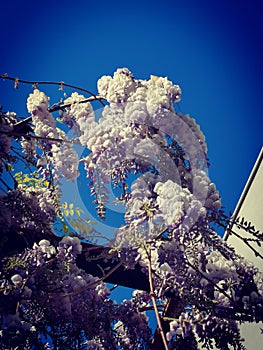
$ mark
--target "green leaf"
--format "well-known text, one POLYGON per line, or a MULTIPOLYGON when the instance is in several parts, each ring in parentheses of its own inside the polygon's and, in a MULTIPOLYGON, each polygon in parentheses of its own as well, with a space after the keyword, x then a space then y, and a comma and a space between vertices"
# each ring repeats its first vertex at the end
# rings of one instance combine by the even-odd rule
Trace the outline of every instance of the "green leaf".
POLYGON ((63 223, 63 230, 65 234, 67 233, 69 229, 67 224, 65 223, 63 223))
POLYGON ((82 215, 80 214, 84 212, 84 211, 78 208, 75 209, 76 215, 80 217, 82 215))

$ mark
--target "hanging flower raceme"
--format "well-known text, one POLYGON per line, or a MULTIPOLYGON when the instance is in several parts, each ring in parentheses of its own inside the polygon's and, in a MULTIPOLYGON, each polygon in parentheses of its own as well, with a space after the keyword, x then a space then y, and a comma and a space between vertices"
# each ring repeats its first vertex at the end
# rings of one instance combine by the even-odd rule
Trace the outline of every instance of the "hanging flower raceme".
POLYGON ((0 110, 0 174, 2 173, 4 166, 5 165, 4 160, 9 161, 10 159, 10 153, 12 142, 12 134, 8 135, 8 133, 12 133, 15 124, 17 120, 16 118, 16 114, 14 112, 10 112, 2 113, 0 110))
POLYGON ((49 103, 49 98, 42 92, 37 89, 35 89, 33 93, 29 95, 27 102, 27 107, 32 116, 32 121, 34 125, 34 132, 40 139, 41 150, 44 150, 44 155, 39 159, 38 164, 40 165, 40 169, 43 173, 43 165, 51 162, 54 168, 53 178, 56 179, 63 176, 68 180, 74 181, 78 176, 78 157, 77 153, 73 148, 67 137, 66 133, 56 127, 52 114, 48 111, 49 103))
POLYGON ((45 138, 56 138, 57 136, 55 124, 52 114, 48 112, 49 102, 49 98, 42 92, 37 89, 34 89, 33 93, 30 94, 27 100, 27 107, 28 111, 32 116, 32 121, 34 125, 34 131, 36 135, 43 138, 42 142, 43 146, 47 151, 51 149, 51 144, 50 140, 45 140, 45 138))
POLYGON ((64 100, 64 105, 71 105, 67 107, 65 112, 61 114, 62 117, 65 123, 72 127, 76 128, 76 134, 80 134, 79 139, 80 143, 84 146, 86 146, 90 131, 92 130, 95 123, 95 119, 94 112, 90 103, 88 102, 82 103, 85 99, 84 95, 80 95, 76 92, 73 92, 71 96, 64 100))
POLYGON ((1 195, 0 200, 1 205, 0 208, 0 225, 2 234, 8 234, 7 239, 13 233, 18 233, 25 237, 26 242, 33 242, 36 237, 44 237, 50 235, 53 231, 52 225, 55 221, 57 216, 58 200, 57 191, 53 190, 53 189, 40 186, 37 187, 24 185, 20 184, 17 189, 10 191, 6 195, 1 195))

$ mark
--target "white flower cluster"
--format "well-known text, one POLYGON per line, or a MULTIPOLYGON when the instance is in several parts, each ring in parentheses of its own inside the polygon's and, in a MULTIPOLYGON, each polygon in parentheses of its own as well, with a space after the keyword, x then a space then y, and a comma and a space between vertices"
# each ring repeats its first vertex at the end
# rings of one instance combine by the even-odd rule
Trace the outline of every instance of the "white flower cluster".
POLYGON ((81 134, 79 138, 80 142, 83 146, 86 146, 86 141, 89 134, 89 130, 93 128, 93 126, 95 119, 93 108, 89 102, 82 103, 85 98, 84 96, 77 93, 78 92, 73 92, 71 96, 65 100, 64 99, 64 104, 71 104, 71 106, 66 108, 67 111, 62 116, 70 119, 74 119, 78 126, 81 134))
POLYGON ((49 233, 52 231, 52 224, 55 220, 56 216, 57 200, 57 194, 50 189, 36 186, 36 187, 19 184, 17 189, 9 192, 7 195, 0 195, 0 202, 1 206, 0 211, 0 225, 3 232, 10 230, 10 228, 15 231, 25 234, 32 239, 32 232, 36 237, 40 234, 49 233))
POLYGON ((27 203, 31 201, 31 208, 35 207, 40 209, 42 213, 44 213, 46 217, 46 221, 55 219, 56 213, 56 196, 52 191, 52 190, 47 188, 39 187, 28 186, 18 185, 18 189, 22 191, 24 199, 27 203))
POLYGON ((36 140, 33 138, 27 139, 29 138, 22 137, 21 144, 22 150, 23 152, 26 156, 28 160, 33 159, 35 157, 36 151, 36 140))
POLYGON ((61 172, 66 179, 74 181, 78 176, 78 156, 76 152, 68 141, 66 134, 60 129, 56 128, 53 116, 48 110, 49 103, 48 98, 45 94, 37 89, 35 89, 33 93, 29 95, 27 102, 27 107, 32 116, 32 121, 35 126, 34 131, 36 135, 42 138, 41 144, 46 151, 50 151, 47 156, 52 163, 56 171, 54 175, 55 178, 60 176, 61 172), (59 138, 66 141, 63 144, 59 143, 54 140, 59 138))
POLYGON ((158 77, 152 75, 150 79, 147 83, 147 109, 153 112, 160 107, 173 110, 172 105, 173 102, 179 102, 181 98, 181 90, 178 85, 174 85, 166 78, 158 77))
POLYGON ((180 113, 176 113, 162 109, 161 114, 158 110, 157 116, 160 116, 155 122, 156 126, 160 128, 164 132, 180 144, 184 152, 184 157, 191 164, 191 168, 202 168, 207 167, 207 161, 206 157, 207 147, 204 135, 200 129, 200 126, 196 122, 194 118, 192 118, 188 115, 183 115, 180 113))
MULTIPOLYGON (((113 77, 105 76, 98 80, 98 90, 99 94, 111 103, 103 109, 102 116, 97 123, 88 120, 88 124, 85 128, 85 133, 81 135, 81 143, 87 146, 93 153, 84 159, 88 174, 94 178, 96 170, 102 176, 101 183, 107 183, 112 173, 117 174, 121 172, 128 162, 130 166, 139 167, 145 167, 149 166, 153 163, 158 167, 160 166, 159 162, 161 155, 160 143, 165 143, 164 136, 156 132, 154 136, 148 137, 148 128, 154 125, 154 120, 163 119, 163 124, 168 123, 169 125, 169 120, 175 116, 172 103, 180 100, 181 92, 179 86, 173 84, 166 78, 151 77, 150 81, 135 80, 131 73, 127 68, 116 70, 113 77), (167 110, 168 114, 162 111, 167 110), (154 110, 154 114, 150 113, 154 110)), ((156 122, 158 128, 160 122, 156 122)))
POLYGON ((229 260, 228 260, 222 256, 222 254, 218 251, 213 251, 211 252, 207 252, 206 257, 207 260, 206 269, 207 276, 211 279, 216 283, 222 279, 226 276, 228 276, 228 278, 234 279, 238 279, 238 275, 236 271, 236 266, 233 261, 229 260))
POLYGON ((76 237, 64 236, 60 242, 58 248, 59 256, 61 256, 68 257, 66 258, 70 261, 74 261, 74 260, 78 254, 80 254, 82 250, 82 246, 80 240, 76 237))
MULTIPOLYGON (((105 76, 98 80, 98 93, 111 103, 103 109, 102 117, 96 122, 91 118, 87 118, 85 129, 81 137, 81 143, 89 148, 92 153, 84 159, 86 169, 89 177, 93 178, 94 188, 93 193, 97 193, 96 184, 99 176, 102 185, 99 190, 104 205, 107 201, 107 195, 102 187, 109 182, 112 175, 121 174, 127 163, 131 166, 140 168, 154 167, 160 173, 160 181, 164 182, 170 179, 178 184, 178 192, 182 185, 188 183, 188 189, 194 195, 188 204, 181 200, 176 205, 174 200, 169 212, 170 218, 165 220, 175 225, 179 223, 184 215, 188 214, 187 225, 191 226, 198 217, 204 217, 206 212, 205 208, 220 208, 220 199, 215 187, 204 173, 198 170, 207 166, 205 153, 207 149, 204 136, 195 120, 186 115, 176 114, 172 104, 179 101, 181 97, 181 89, 166 78, 151 76, 149 80, 136 80, 127 68, 116 70, 113 77, 105 76), (178 145, 182 145, 185 161, 189 163, 190 171, 187 171, 184 161, 180 157, 179 162, 172 158, 169 148, 168 138, 176 140, 178 145)), ((125 218, 132 219, 132 215, 138 216, 142 215, 146 208, 152 210, 152 204, 146 198, 142 201, 134 198, 128 202, 128 213, 125 218)), ((87 113, 92 115, 90 110, 84 112, 84 106, 80 107, 79 101, 85 97, 76 95, 65 101, 72 103, 76 107, 75 118, 78 114, 78 108, 82 108, 80 113, 87 113)))
POLYGON ((166 336, 168 341, 170 341, 172 338, 174 334, 186 336, 189 331, 191 328, 189 317, 191 315, 188 313, 181 313, 178 320, 173 320, 175 321, 170 322, 170 330, 167 334, 166 336))
MULTIPOLYGON (((205 136, 201 130, 199 125, 197 124, 195 119, 190 117, 188 114, 184 115, 178 114, 187 125, 189 128, 189 132, 187 133, 189 134, 190 131, 194 136, 196 140, 198 140, 204 153, 207 153, 207 149, 206 140, 205 136)), ((184 145, 188 150, 187 143, 187 137, 185 137, 184 140, 184 145)), ((188 139, 189 139, 189 135, 188 135, 188 139)))
POLYGON ((255 276, 255 281, 259 292, 263 297, 263 272, 258 271, 258 272, 255 276))
POLYGON ((202 205, 195 197, 187 188, 183 188, 178 184, 170 180, 163 183, 158 181, 154 188, 154 192, 156 192, 158 196, 156 202, 158 206, 158 211, 155 217, 168 226, 179 226, 190 208, 194 207, 197 212, 198 217, 204 217, 206 214, 206 209, 202 205))
POLYGON ((118 103, 125 102, 131 92, 135 90, 136 84, 132 75, 130 71, 126 68, 120 68, 115 72, 113 77, 109 76, 104 76, 98 80, 98 83, 97 83, 99 94, 111 103, 118 103))
POLYGON ((19 184, 17 189, 9 192, 7 195, 0 195, 0 202, 1 206, 0 211, 0 224, 2 232, 8 232, 10 229, 15 232, 20 232, 21 234, 25 234, 26 239, 32 240, 34 237, 38 237, 41 235, 50 234, 52 231, 52 224, 55 220, 56 216, 57 200, 57 194, 50 189, 36 185, 36 187, 19 184))
MULTIPOLYGON (((38 244, 35 242, 32 248, 32 250, 34 253, 34 264, 38 267, 43 266, 46 262, 48 260, 52 258, 56 254, 56 250, 54 246, 50 244, 50 241, 45 239, 42 239, 38 244)), ((31 283, 35 283, 35 280, 33 275, 32 278, 30 280, 31 283)))
MULTIPOLYGON (((82 144, 86 144, 93 153, 99 150, 103 150, 106 148, 116 148, 116 144, 124 142, 126 147, 120 147, 128 152, 128 158, 135 157, 137 153, 140 157, 141 148, 138 147, 138 142, 141 141, 145 147, 154 149, 154 144, 145 140, 135 140, 141 136, 130 125, 131 121, 133 123, 145 124, 152 123, 149 113, 150 106, 154 104, 155 108, 172 108, 172 102, 179 101, 181 93, 180 89, 177 85, 173 85, 167 78, 161 78, 153 77, 148 81, 140 81, 135 80, 130 72, 127 68, 116 70, 113 77, 103 76, 98 82, 98 90, 100 95, 104 97, 110 102, 110 106, 106 106, 103 111, 102 116, 98 123, 92 122, 92 120, 88 120, 88 124, 84 129, 89 131, 81 138, 82 144), (159 100, 155 97, 159 95, 159 100), (127 145, 127 138, 129 141, 127 145), (137 146, 136 150, 133 149, 137 146)), ((158 157, 156 152, 148 158, 158 157)), ((143 157, 147 156, 148 151, 145 151, 143 157)))
POLYGON ((179 102, 181 95, 181 90, 178 85, 174 85, 166 78, 151 76, 150 80, 148 81, 135 80, 131 72, 126 68, 120 68, 114 73, 113 77, 108 76, 104 76, 98 80, 98 90, 99 94, 111 103, 122 103, 128 101, 141 101, 148 102, 150 106, 152 104, 165 107, 170 108, 172 102, 179 102))
POLYGON ((131 187, 131 197, 127 203, 127 208, 126 219, 128 222, 130 218, 133 219, 137 218, 137 220, 132 222, 135 223, 140 224, 142 220, 144 220, 148 210, 152 211, 152 215, 155 210, 152 205, 153 201, 151 200, 153 194, 152 189, 157 181, 157 177, 150 173, 147 173, 143 176, 142 176, 135 180, 131 187))
MULTIPOLYGON (((144 268, 146 272, 147 271, 149 264, 149 254, 148 252, 143 245, 143 243, 142 242, 141 247, 138 248, 138 253, 140 254, 140 258, 139 262, 141 267, 142 267, 142 272, 144 268)), ((154 248, 152 248, 151 251, 151 266, 154 271, 158 271, 159 273, 159 270, 157 270, 159 266, 159 258, 158 249, 154 248)), ((155 245, 158 246, 156 247, 161 246, 160 242, 155 245)))
POLYGON ((0 116, 0 166, 0 174, 4 166, 3 158, 4 160, 8 155, 10 151, 12 143, 12 137, 9 136, 4 133, 7 133, 13 131, 14 125, 16 121, 16 114, 13 112, 8 112, 0 116))
POLYGON ((53 143, 51 148, 52 156, 52 163, 56 171, 55 174, 61 174, 67 179, 65 180, 70 180, 74 181, 79 175, 78 168, 79 161, 77 152, 75 151, 70 143, 66 142, 68 139, 64 131, 57 128, 57 133, 59 138, 65 140, 65 142, 57 143, 53 143))
POLYGON ((125 348, 130 349, 132 349, 134 345, 130 344, 130 339, 126 332, 127 332, 127 328, 126 330, 122 321, 118 321, 114 326, 114 330, 116 331, 117 337, 119 337, 120 341, 118 345, 124 345, 125 343, 125 348))
POLYGON ((218 191, 216 188, 215 184, 211 182, 211 181, 204 170, 198 169, 193 169, 191 173, 192 191, 197 199, 208 209, 217 209, 221 207, 221 199, 218 191))
POLYGON ((56 138, 57 134, 54 120, 52 114, 48 112, 49 98, 42 92, 37 89, 34 89, 33 93, 30 94, 27 100, 27 108, 29 113, 31 113, 32 117, 33 124, 35 125, 34 131, 36 135, 45 138, 56 138))
POLYGON ((101 343, 100 339, 95 339, 91 340, 87 340, 85 344, 86 344, 86 350, 103 350, 105 349, 103 345, 101 343))
MULTIPOLYGON (((66 285, 68 289, 74 291, 78 291, 83 288, 87 286, 88 282, 82 277, 84 276, 78 275, 73 275, 71 276, 64 276, 63 281, 66 285)), ((93 277, 92 279, 94 279, 93 277)))
POLYGON ((11 279, 11 280, 15 286, 20 286, 21 284, 23 279, 22 278, 19 274, 16 274, 12 276, 11 279))
POLYGON ((56 252, 56 250, 54 246, 50 244, 50 241, 44 239, 40 241, 38 247, 35 242, 34 247, 36 248, 37 246, 39 250, 44 253, 47 259, 50 259, 56 252))
MULTIPOLYGON (((88 130, 86 142, 87 147, 94 153, 98 150, 113 147, 115 146, 118 139, 122 139, 128 136, 129 132, 131 132, 124 123, 123 108, 115 105, 111 107, 107 106, 106 105, 102 113, 102 117, 98 123, 93 123, 88 130)), ((84 135, 83 134, 82 141, 83 142, 84 135)))

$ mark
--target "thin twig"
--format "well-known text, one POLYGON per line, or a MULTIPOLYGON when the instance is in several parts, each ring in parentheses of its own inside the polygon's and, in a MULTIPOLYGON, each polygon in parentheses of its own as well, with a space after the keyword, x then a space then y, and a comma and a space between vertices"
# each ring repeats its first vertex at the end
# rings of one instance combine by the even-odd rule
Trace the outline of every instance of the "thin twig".
POLYGON ((84 287, 77 290, 73 292, 61 294, 54 296, 49 295, 49 299, 59 299, 65 297, 71 297, 83 292, 87 289, 92 287, 100 282, 104 281, 106 279, 113 273, 121 266, 122 266, 122 263, 120 262, 115 266, 106 274, 102 277, 97 280, 94 281, 84 287))
POLYGON ((168 350, 168 347, 164 332, 162 326, 160 316, 158 311, 158 307, 156 302, 154 290, 153 285, 152 273, 151 262, 151 249, 149 249, 148 256, 148 274, 150 289, 150 293, 154 309, 158 326, 159 332, 162 338, 163 343, 165 350, 168 350))
MULTIPOLYGON (((52 106, 48 108, 48 111, 52 113, 52 112, 60 110, 67 108, 76 103, 80 104, 85 103, 86 103, 97 100, 102 103, 101 99, 102 100, 104 100, 106 99, 101 96, 92 96, 88 98, 77 102, 75 102, 64 104, 58 104, 52 105, 52 106)), ((104 102, 103 105, 104 106, 105 106, 104 102)))
POLYGON ((64 87, 68 87, 77 90, 85 92, 89 94, 94 97, 94 99, 99 101, 104 107, 105 105, 101 100, 97 98, 95 94, 88 90, 80 87, 69 84, 67 84, 61 81, 62 82, 46 81, 32 81, 24 80, 12 77, 10 77, 6 74, 2 74, 1 76, 0 74, 0 78, 4 80, 10 80, 15 82, 15 83, 14 87, 17 88, 19 83, 32 85, 35 89, 38 85, 55 85, 59 86, 62 91, 63 86, 64 87))
POLYGON ((234 231, 232 229, 228 228, 228 232, 232 234, 243 241, 244 243, 245 244, 253 251, 256 257, 261 257, 259 258, 263 259, 263 255, 258 252, 259 251, 255 249, 246 239, 247 238, 244 238, 240 235, 234 231))
POLYGON ((16 132, 0 131, 0 134, 4 134, 11 137, 18 137, 31 138, 38 140, 51 141, 63 143, 63 142, 65 143, 76 144, 80 144, 80 142, 75 140, 67 140, 58 138, 42 137, 31 134, 17 133, 16 132))
MULTIPOLYGON (((140 313, 141 312, 150 311, 154 310, 154 307, 152 306, 147 306, 139 308, 140 313)), ((162 310, 166 307, 162 304, 158 304, 160 305, 157 305, 157 308, 162 310)))
POLYGON ((185 245, 183 244, 184 253, 185 257, 186 261, 185 259, 186 264, 196 271, 199 274, 210 283, 218 290, 223 294, 234 304, 235 304, 235 301, 227 293, 208 277, 203 273, 196 267, 190 262, 185 248, 185 245))
POLYGON ((225 290, 219 287, 219 286, 203 273, 192 264, 189 261, 187 257, 186 265, 187 264, 203 277, 205 279, 210 283, 219 291, 226 297, 234 304, 235 304, 235 300, 224 291, 225 290))

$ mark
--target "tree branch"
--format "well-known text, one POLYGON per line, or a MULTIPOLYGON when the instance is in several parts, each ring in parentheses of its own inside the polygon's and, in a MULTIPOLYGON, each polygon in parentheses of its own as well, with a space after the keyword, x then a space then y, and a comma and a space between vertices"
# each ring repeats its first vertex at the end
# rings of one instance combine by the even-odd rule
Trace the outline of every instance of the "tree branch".
POLYGON ((156 301, 155 296, 153 285, 152 273, 151 262, 151 249, 149 249, 148 256, 148 274, 150 289, 150 293, 154 309, 157 322, 158 326, 158 329, 162 339, 164 347, 165 350, 168 350, 168 347, 165 335, 163 330, 161 321, 159 313, 158 308, 156 301))
POLYGON ((0 134, 4 134, 11 137, 18 137, 31 138, 38 140, 51 141, 63 143, 63 142, 65 143, 76 144, 80 144, 80 142, 75 140, 67 140, 58 138, 42 137, 31 134, 26 134, 14 132, 4 131, 0 131, 0 134))
POLYGON ((258 250, 257 250, 250 244, 246 238, 244 238, 240 235, 231 229, 229 228, 228 227, 227 231, 235 236, 244 242, 244 244, 246 244, 254 253, 256 257, 261 257, 259 258, 263 259, 263 255, 258 252, 258 250))
POLYGON ((2 74, 0 77, 1 79, 5 80, 9 80, 14 81, 14 88, 18 89, 18 87, 19 83, 26 84, 33 86, 35 89, 36 87, 37 89, 38 85, 56 85, 60 87, 61 88, 58 89, 63 90, 63 87, 68 87, 77 90, 85 92, 93 96, 94 100, 98 100, 104 107, 106 105, 100 100, 104 98, 98 99, 97 96, 95 94, 88 90, 80 87, 69 84, 64 83, 63 81, 59 82, 49 81, 31 81, 23 80, 18 78, 10 77, 6 74, 2 74))

